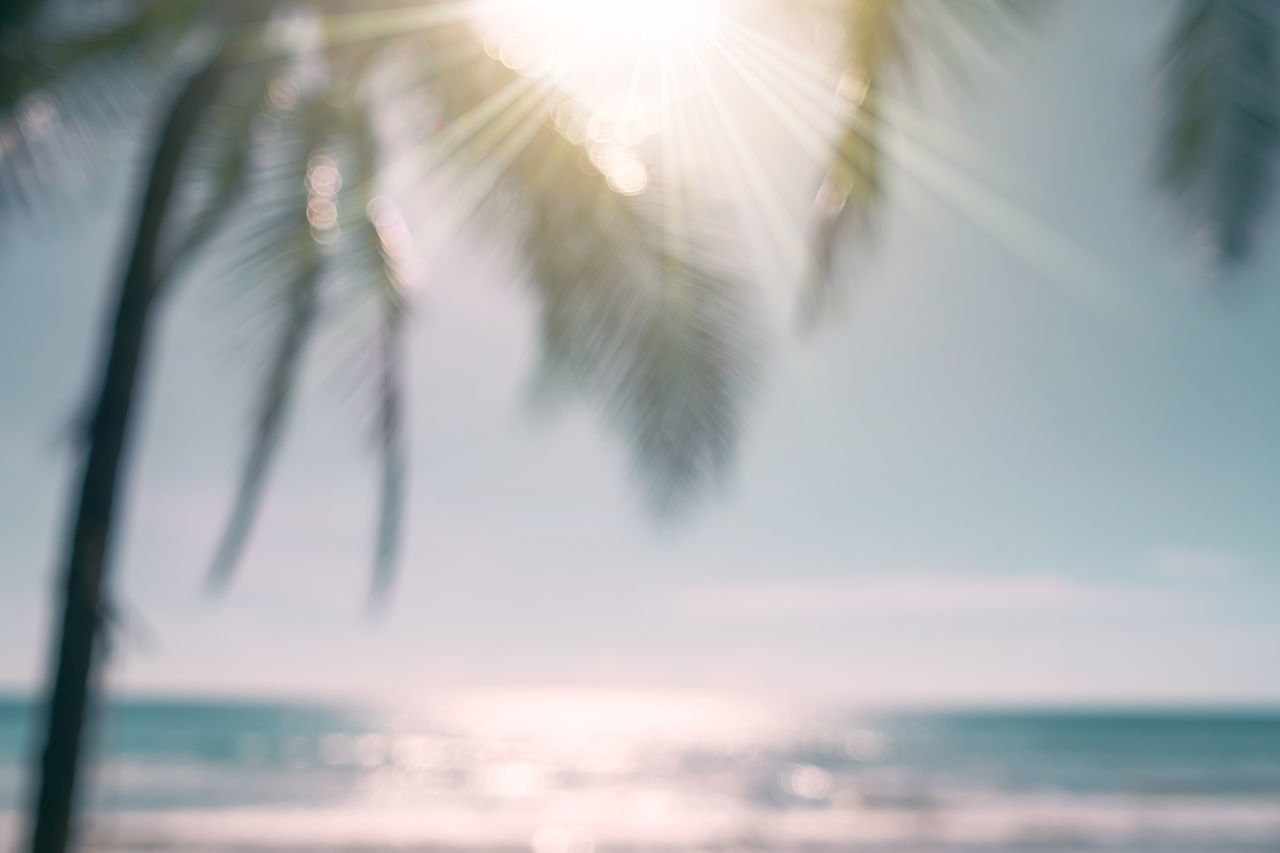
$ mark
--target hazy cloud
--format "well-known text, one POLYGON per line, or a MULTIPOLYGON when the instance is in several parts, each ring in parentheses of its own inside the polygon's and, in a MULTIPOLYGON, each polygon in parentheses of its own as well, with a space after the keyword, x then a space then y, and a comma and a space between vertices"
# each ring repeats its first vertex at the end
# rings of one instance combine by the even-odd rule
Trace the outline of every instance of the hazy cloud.
POLYGON ((1154 551, 1148 564, 1151 572, 1166 577, 1193 580, 1223 580, 1237 578, 1249 572, 1251 562, 1241 555, 1223 550, 1188 548, 1165 548, 1154 551))
POLYGON ((860 618, 886 616, 992 615, 1132 609, 1169 604, 1168 597, 1143 590, 1084 582, 1050 574, 1007 576, 923 573, 908 575, 829 579, 791 579, 733 582, 686 588, 677 595, 674 608, 684 617, 699 620, 750 621, 775 621, 793 619, 838 619, 855 615, 860 618))

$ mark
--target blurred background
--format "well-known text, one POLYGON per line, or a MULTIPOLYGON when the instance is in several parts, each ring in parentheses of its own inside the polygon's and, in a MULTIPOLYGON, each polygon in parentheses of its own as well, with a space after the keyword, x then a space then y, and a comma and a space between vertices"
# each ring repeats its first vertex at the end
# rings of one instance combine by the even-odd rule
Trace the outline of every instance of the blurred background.
POLYGON ((1014 2, 967 0, 504 2, 53 3, 4 6, 0 162, 0 845, 36 850, 489 850, 1264 851, 1280 846, 1280 459, 1273 437, 1280 420, 1280 247, 1270 174, 1280 130, 1280 7, 1265 0, 1014 2))

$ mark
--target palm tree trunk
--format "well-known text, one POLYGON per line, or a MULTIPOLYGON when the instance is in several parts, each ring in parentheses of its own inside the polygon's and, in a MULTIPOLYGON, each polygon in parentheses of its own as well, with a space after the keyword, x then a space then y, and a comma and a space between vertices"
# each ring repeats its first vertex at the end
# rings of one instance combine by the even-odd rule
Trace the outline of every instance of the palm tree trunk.
POLYGON ((39 764, 39 789, 34 808, 31 850, 37 853, 64 853, 69 845, 82 738, 87 708, 93 693, 97 641, 102 629, 115 501, 133 420, 131 411, 160 284, 154 277, 162 229, 186 149, 226 70, 221 53, 188 81, 169 111, 154 153, 128 265, 119 287, 115 319, 93 419, 88 432, 88 448, 75 523, 70 541, 63 583, 63 617, 57 641, 56 671, 47 707, 45 741, 39 764))

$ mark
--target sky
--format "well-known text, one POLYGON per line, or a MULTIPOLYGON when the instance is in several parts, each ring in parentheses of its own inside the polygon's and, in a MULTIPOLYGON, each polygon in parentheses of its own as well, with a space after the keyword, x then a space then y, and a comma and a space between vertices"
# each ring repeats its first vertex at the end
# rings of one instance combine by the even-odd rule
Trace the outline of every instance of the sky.
MULTIPOLYGON (((877 704, 1271 703, 1280 701, 1280 458, 1273 435, 1280 422, 1280 242, 1272 215, 1248 267, 1218 277, 1151 188, 1153 49, 1165 24, 1167 3, 1066 3, 1023 44, 1010 47, 970 92, 934 106, 937 155, 903 138, 879 246, 864 262, 847 312, 811 339, 788 334, 784 312, 796 283, 760 262, 766 301, 779 315, 731 481, 678 525, 657 525, 645 512, 620 443, 585 406, 546 416, 527 404, 534 342, 532 306, 515 269, 469 234, 432 259, 419 293, 411 366, 411 489, 404 557, 390 608, 372 621, 364 608, 377 488, 360 415, 322 358, 311 372, 246 559, 227 594, 211 601, 201 583, 241 462, 255 362, 238 332, 245 307, 198 280, 164 306, 114 563, 123 627, 109 662, 113 687, 132 692, 412 698, 463 688, 551 686, 739 691, 877 704)), ((63 431, 87 388, 127 205, 124 166, 76 214, 73 230, 9 217, 0 238, 0 688, 35 689, 45 661, 49 609, 74 467, 63 431)), ((789 199, 810 199, 813 183, 780 143, 767 145, 789 199)))

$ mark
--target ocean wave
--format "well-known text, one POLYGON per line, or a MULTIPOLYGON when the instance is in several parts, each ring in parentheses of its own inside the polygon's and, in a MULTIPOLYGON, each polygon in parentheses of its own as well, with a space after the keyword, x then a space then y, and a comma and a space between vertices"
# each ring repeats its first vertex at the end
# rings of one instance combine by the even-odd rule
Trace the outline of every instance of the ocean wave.
MULTIPOLYGON (((193 809, 90 814, 84 819, 88 849, 327 850, 402 849, 531 850, 535 853, 587 853, 600 850, 667 849, 845 850, 942 849, 1042 850, 1069 847, 1090 850, 1274 850, 1280 843, 1280 803, 1268 798, 1181 797, 1096 797, 1017 795, 973 797, 968 803, 931 808, 871 808, 843 801, 820 808, 768 808, 731 798, 659 789, 565 792, 497 807, 454 797, 395 807, 193 809)), ((0 838, 17 841, 17 817, 12 812, 0 819, 0 838)))

